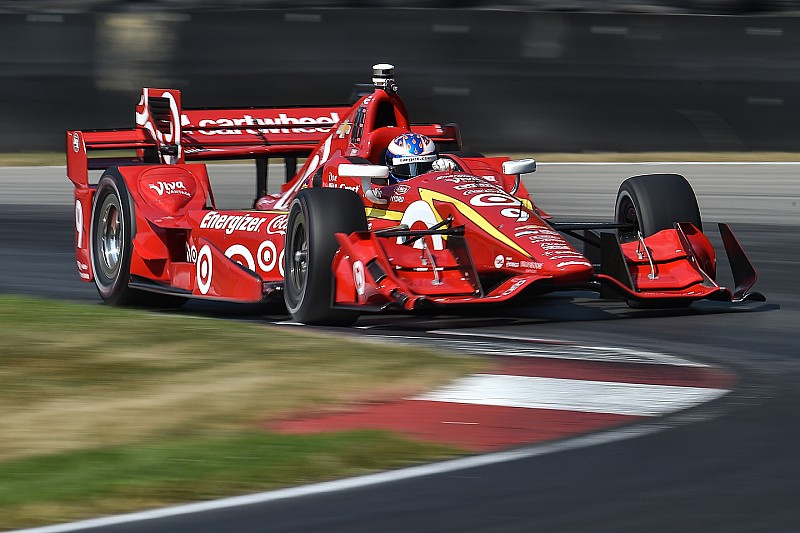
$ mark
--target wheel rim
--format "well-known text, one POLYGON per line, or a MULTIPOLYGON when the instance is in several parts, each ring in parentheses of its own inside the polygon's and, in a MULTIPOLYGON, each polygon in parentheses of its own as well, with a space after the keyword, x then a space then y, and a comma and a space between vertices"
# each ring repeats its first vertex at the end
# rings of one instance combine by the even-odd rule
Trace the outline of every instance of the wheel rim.
POLYGON ((620 218, 617 222, 633 225, 633 229, 621 232, 622 240, 631 239, 635 239, 637 234, 640 230, 640 227, 637 212, 634 204, 629 196, 625 196, 620 200, 619 214, 620 218))
POLYGON ((113 197, 109 197, 104 205, 99 222, 100 223, 99 242, 99 252, 98 256, 101 269, 105 276, 110 279, 114 278, 118 272, 120 267, 124 234, 124 228, 119 207, 114 201, 113 197))
POLYGON ((290 282, 292 301, 297 304, 300 301, 308 280, 308 241, 305 220, 301 214, 298 214, 293 224, 290 250, 288 276, 290 282))

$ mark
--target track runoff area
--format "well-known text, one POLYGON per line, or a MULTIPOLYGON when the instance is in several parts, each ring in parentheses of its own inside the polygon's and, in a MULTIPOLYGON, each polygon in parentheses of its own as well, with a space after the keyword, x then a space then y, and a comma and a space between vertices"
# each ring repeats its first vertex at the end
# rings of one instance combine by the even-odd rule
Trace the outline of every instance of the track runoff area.
POLYGON ((459 351, 491 357, 492 371, 465 377, 425 394, 333 415, 282 421, 268 426, 268 430, 289 433, 307 433, 362 429, 387 429, 415 438, 450 444, 471 451, 475 454, 442 462, 304 486, 19 531, 26 533, 57 533, 86 530, 265 503, 372 486, 508 462, 644 436, 684 424, 714 418, 720 411, 698 407, 731 393, 737 379, 724 369, 663 353, 518 336, 506 336, 439 329, 424 337, 367 333, 367 339, 459 351))

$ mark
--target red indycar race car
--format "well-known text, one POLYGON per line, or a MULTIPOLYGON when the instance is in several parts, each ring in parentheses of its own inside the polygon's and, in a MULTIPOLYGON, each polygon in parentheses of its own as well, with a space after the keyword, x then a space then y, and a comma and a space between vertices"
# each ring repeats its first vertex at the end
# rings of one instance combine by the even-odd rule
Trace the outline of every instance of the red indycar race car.
POLYGON ((535 160, 488 157, 463 150, 456 125, 412 124, 397 92, 392 65, 373 66, 373 88, 350 107, 183 109, 178 90, 145 88, 137 107, 135 129, 67 131, 67 173, 75 188, 76 258, 80 278, 93 283, 106 303, 175 306, 190 297, 250 303, 282 298, 294 320, 307 324, 348 325, 364 312, 396 311, 437 313, 460 306, 520 301, 553 291, 582 288, 643 307, 679 307, 701 299, 733 301, 765 299, 752 289, 757 274, 727 224, 718 225, 736 286, 731 290, 716 284, 716 252, 704 234, 695 193, 682 175, 654 174, 628 178, 618 189, 615 221, 559 223, 534 204, 520 177, 535 170, 535 160), (251 209, 227 210, 217 209, 205 164, 194 161, 240 158, 256 159, 256 198, 251 209), (277 158, 283 159, 287 177, 280 193, 267 195, 267 163, 277 158), (103 171, 96 183, 89 183, 91 170, 103 171), (100 150, 115 150, 114 157, 97 157, 100 150), (584 254, 572 245, 584 242, 584 254))

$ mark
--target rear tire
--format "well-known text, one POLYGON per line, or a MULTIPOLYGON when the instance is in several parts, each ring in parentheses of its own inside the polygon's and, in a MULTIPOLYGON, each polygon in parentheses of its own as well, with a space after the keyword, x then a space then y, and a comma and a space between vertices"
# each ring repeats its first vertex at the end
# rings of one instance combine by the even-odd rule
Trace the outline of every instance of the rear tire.
POLYGON ((114 167, 105 172, 98 183, 94 198, 90 230, 90 250, 95 283, 101 299, 107 304, 121 306, 138 306, 154 308, 170 308, 179 307, 185 303, 186 298, 182 297, 136 290, 129 287, 131 258, 136 231, 134 205, 125 181, 114 167))
POLYGON ((100 179, 95 193, 92 211, 90 234, 91 257, 95 283, 100 296, 105 303, 113 305, 130 305, 135 301, 135 291, 129 288, 128 284, 130 277, 130 265, 133 238, 135 234, 135 218, 133 212, 133 204, 125 181, 116 169, 108 169, 100 179))
POLYGON ((664 229, 672 229, 675 222, 690 222, 702 231, 702 223, 698 204, 692 187, 683 176, 675 174, 650 174, 628 178, 620 186, 617 197, 615 213, 616 223, 633 223, 634 231, 621 231, 620 235, 623 241, 635 239, 637 230, 641 232, 644 237, 648 237, 664 229))
POLYGON ((355 322, 359 315, 358 311, 332 309, 333 291, 332 261, 339 246, 334 234, 368 230, 363 201, 358 195, 349 190, 312 187, 299 192, 291 206, 286 230, 284 297, 287 309, 295 321, 313 325, 348 326, 355 322))

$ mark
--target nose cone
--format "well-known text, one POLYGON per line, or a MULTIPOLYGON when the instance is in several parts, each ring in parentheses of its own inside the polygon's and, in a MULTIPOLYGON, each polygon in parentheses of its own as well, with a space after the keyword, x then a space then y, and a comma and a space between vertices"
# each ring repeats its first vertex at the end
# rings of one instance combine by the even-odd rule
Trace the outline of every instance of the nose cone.
POLYGON ((540 263, 542 272, 553 277, 553 282, 557 285, 569 285, 588 281, 594 274, 592 263, 575 249, 556 231, 545 225, 539 226, 529 225, 517 228, 515 232, 515 239, 536 261, 540 263))

